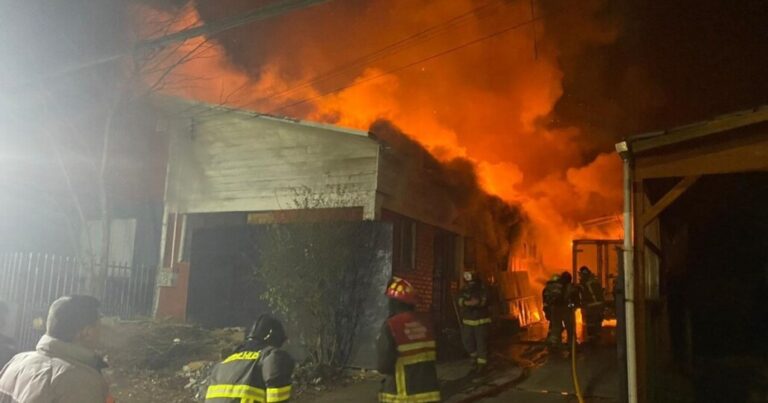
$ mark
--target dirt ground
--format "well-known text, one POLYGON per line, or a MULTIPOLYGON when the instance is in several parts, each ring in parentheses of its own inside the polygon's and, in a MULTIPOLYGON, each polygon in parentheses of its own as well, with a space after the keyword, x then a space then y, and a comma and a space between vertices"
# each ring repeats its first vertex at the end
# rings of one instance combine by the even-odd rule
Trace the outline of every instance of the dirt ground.
MULTIPOLYGON (((105 371, 113 395, 119 403, 190 403, 199 401, 206 387, 205 381, 213 365, 229 354, 244 338, 244 328, 230 328, 209 330, 193 325, 148 320, 132 322, 105 322, 103 351, 111 367, 105 371)), ((357 370, 331 371, 300 365, 294 371, 294 395, 298 401, 312 401, 329 392, 358 384, 372 381, 378 384, 379 376, 371 371, 357 370)))
POLYGON ((104 332, 104 351, 110 367, 106 372, 113 396, 120 402, 133 403, 160 402, 179 403, 194 402, 196 394, 210 367, 231 350, 243 339, 243 329, 236 328, 209 330, 190 325, 151 321, 108 323, 104 332))

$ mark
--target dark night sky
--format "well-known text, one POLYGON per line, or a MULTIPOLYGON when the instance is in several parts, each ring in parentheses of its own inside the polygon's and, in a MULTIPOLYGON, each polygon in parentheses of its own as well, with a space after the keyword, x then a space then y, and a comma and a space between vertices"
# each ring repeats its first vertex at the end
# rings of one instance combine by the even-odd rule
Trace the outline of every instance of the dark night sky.
MULTIPOLYGON (((588 49, 582 53, 560 59, 565 73, 565 93, 556 108, 556 115, 565 122, 602 128, 599 132, 629 134, 680 125, 736 110, 747 109, 768 102, 768 2, 759 0, 721 1, 713 0, 678 0, 660 2, 638 1, 611 1, 612 8, 607 14, 620 20, 621 31, 616 43, 604 47, 588 49), (634 81, 645 81, 645 86, 627 84, 634 81)), ((568 43, 568 32, 555 32, 557 40, 568 43)))

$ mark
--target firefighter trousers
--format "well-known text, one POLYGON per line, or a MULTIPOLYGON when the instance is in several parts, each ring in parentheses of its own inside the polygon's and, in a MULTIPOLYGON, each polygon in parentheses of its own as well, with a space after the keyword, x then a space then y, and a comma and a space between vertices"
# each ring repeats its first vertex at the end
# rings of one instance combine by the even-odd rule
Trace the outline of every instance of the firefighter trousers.
POLYGON ((595 341, 599 338, 601 330, 603 318, 603 304, 595 304, 595 305, 582 308, 584 319, 586 325, 587 337, 589 341, 595 341))
POLYGON ((475 361, 477 365, 483 365, 487 364, 488 356, 488 344, 489 324, 474 325, 468 325, 464 324, 462 327, 462 340, 466 350, 475 361))
POLYGON ((570 343, 571 339, 575 336, 574 333, 575 328, 574 325, 573 310, 566 307, 554 307, 551 312, 551 317, 549 323, 549 328, 547 340, 548 344, 555 346, 559 346, 562 342, 562 335, 564 329, 566 332, 566 343, 570 343))

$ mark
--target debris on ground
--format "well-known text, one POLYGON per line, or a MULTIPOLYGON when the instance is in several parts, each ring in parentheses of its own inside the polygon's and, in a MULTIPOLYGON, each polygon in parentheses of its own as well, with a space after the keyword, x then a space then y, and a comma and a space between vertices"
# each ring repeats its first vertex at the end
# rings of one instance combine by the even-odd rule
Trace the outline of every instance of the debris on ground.
POLYGON ((192 325, 158 321, 142 321, 114 323, 106 329, 105 345, 106 357, 111 368, 107 373, 112 385, 112 393, 119 402, 165 402, 178 403, 195 402, 205 390, 205 382, 212 367, 224 356, 229 354, 244 339, 244 328, 230 328, 211 330, 192 325))
MULTIPOLYGON (((207 379, 214 365, 227 356, 244 340, 245 328, 227 328, 210 330, 194 325, 160 321, 143 321, 109 323, 105 331, 105 342, 104 351, 110 367, 106 373, 111 385, 111 391, 118 402, 125 403, 163 402, 168 403, 189 403, 202 401, 207 387, 207 379)), ((305 363, 296 366, 293 384, 294 396, 319 394, 355 383, 373 379, 379 375, 372 371, 356 369, 339 369, 305 363)))

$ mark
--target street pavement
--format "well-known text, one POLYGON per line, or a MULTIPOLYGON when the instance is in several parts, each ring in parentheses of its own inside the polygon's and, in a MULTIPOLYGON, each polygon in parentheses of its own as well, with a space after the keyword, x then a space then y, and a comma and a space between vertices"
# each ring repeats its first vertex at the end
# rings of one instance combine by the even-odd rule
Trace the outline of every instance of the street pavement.
MULTIPOLYGON (((541 346, 529 346, 527 353, 538 353, 536 362, 526 367, 520 380, 510 387, 493 396, 483 397, 473 401, 486 403, 519 402, 534 403, 577 402, 571 374, 571 358, 563 354, 550 354, 541 346)), ((582 393, 586 402, 618 403, 618 392, 619 374, 615 350, 608 345, 591 349, 586 349, 577 353, 577 374, 582 393)))
MULTIPOLYGON (((487 374, 480 377, 468 375, 471 365, 469 359, 439 364, 438 370, 444 402, 449 403, 481 402, 486 403, 518 402, 531 403, 565 403, 578 402, 574 390, 571 373, 571 359, 565 351, 550 353, 541 341, 541 330, 531 329, 516 340, 496 346, 496 352, 492 357, 492 365, 487 374)), ((619 375, 615 344, 611 341, 596 347, 579 349, 577 353, 577 373, 585 401, 589 403, 618 403, 619 375)), ((374 377, 361 382, 320 394, 303 396, 298 402, 335 403, 354 403, 375 402, 380 383, 378 378, 374 377)))

